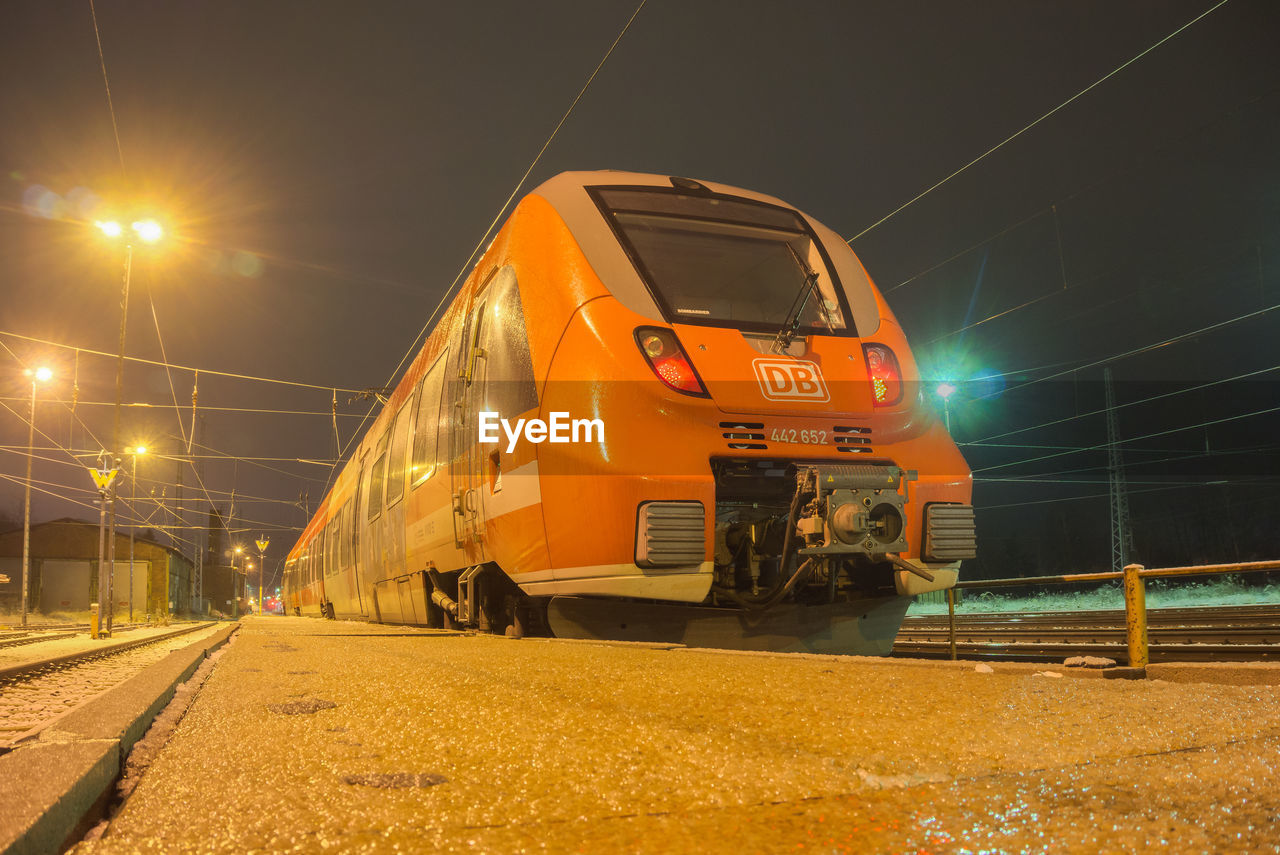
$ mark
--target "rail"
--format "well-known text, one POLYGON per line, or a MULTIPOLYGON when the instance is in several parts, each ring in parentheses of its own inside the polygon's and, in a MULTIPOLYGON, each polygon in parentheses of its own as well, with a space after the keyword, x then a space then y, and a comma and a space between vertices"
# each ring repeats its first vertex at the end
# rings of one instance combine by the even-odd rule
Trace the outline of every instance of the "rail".
POLYGON ((957 659, 955 616, 955 589, 1023 586, 1038 584, 1055 584, 1122 580, 1126 620, 1126 638, 1128 653, 1128 667, 1134 671, 1134 676, 1143 676, 1149 661, 1149 651, 1144 579, 1153 578, 1266 571, 1280 569, 1280 560, 1227 564, 1197 565, 1163 568, 1147 568, 1138 564, 1126 565, 1121 572, 1114 571, 959 582, 953 587, 947 589, 949 655, 951 660, 957 659))

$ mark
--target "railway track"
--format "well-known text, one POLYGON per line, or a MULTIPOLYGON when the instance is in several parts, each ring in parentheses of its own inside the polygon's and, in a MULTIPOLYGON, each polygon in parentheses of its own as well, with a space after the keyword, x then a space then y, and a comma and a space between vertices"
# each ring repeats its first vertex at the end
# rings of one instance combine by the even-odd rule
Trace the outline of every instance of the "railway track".
MULTIPOLYGON (((956 615, 957 657, 962 658, 1050 661, 1085 655, 1109 658, 1123 664, 1128 660, 1123 609, 1085 612, 997 613, 961 614, 956 615)), ((1203 608, 1149 609, 1147 613, 1150 661, 1280 661, 1280 604, 1203 608)), ((896 639, 893 653, 897 656, 944 658, 949 656, 947 615, 908 616, 896 639)))
MULTIPOLYGON (((65 713, 134 675, 189 641, 184 636, 215 629, 216 623, 204 622, 145 637, 107 643, 87 649, 55 654, 36 655, 0 667, 0 754, 35 735, 65 713)), ((44 641, 66 637, 60 633, 51 633, 37 640, 44 641)))

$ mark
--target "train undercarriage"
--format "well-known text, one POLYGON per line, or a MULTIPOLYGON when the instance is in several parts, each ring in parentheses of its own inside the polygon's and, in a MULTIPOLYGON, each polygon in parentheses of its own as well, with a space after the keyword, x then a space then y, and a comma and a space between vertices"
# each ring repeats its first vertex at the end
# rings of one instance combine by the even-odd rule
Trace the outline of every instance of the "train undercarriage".
POLYGON ((446 574, 431 567, 395 581, 397 592, 379 591, 380 621, 395 623, 417 623, 440 628, 469 628, 488 633, 638 641, 738 649, 886 655, 889 651, 910 600, 895 585, 895 570, 906 570, 931 582, 934 576, 919 562, 906 562, 897 554, 906 549, 908 488, 915 474, 886 463, 839 464, 753 459, 713 460, 716 492, 713 584, 705 601, 699 604, 583 596, 530 597, 495 565, 485 564, 446 574))

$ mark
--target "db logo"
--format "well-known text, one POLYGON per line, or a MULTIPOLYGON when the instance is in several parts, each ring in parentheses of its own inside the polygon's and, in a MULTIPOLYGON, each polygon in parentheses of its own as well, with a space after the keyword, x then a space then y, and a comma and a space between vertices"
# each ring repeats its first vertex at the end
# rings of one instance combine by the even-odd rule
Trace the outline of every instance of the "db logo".
POLYGON ((820 402, 828 401, 830 396, 817 364, 809 361, 756 359, 753 363, 753 368, 764 397, 769 400, 790 400, 820 402))

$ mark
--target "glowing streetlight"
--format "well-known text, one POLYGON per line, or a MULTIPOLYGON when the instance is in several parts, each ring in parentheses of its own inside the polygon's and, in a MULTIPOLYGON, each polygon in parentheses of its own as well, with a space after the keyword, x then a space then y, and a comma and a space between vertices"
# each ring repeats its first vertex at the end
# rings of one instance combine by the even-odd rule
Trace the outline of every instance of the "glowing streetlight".
POLYGON ((132 223, 132 228, 139 239, 146 243, 156 243, 163 237, 164 231, 160 224, 154 220, 143 220, 132 223))
POLYGON ((37 383, 49 381, 52 377, 52 371, 46 367, 40 367, 33 371, 29 369, 24 373, 31 378, 31 397, 29 419, 29 436, 26 471, 24 510, 22 581, 21 625, 25 627, 27 623, 29 588, 30 541, 30 505, 35 414, 36 406, 37 383))
POLYGON ((935 388, 935 392, 942 400, 944 404, 944 420, 946 428, 950 433, 949 412, 949 400, 958 389, 954 384, 944 381, 935 388))
MULTIPOLYGON (((133 252, 135 240, 151 245, 162 239, 164 231, 157 221, 150 219, 140 219, 132 223, 131 231, 127 231, 121 223, 113 220, 95 222, 95 226, 107 237, 113 239, 122 239, 126 248, 121 300, 121 314, 116 382, 116 390, 111 451, 118 456, 121 452, 119 433, 122 395, 127 316, 133 252)), ((115 553, 115 511, 113 501, 111 507, 109 542, 110 546, 109 565, 112 571, 105 574, 105 590, 100 580, 99 598, 100 612, 104 614, 106 633, 110 635, 113 609, 113 584, 115 553)), ((130 600, 132 612, 132 588, 131 584, 130 600)), ((129 568, 132 576, 132 561, 129 568)))

